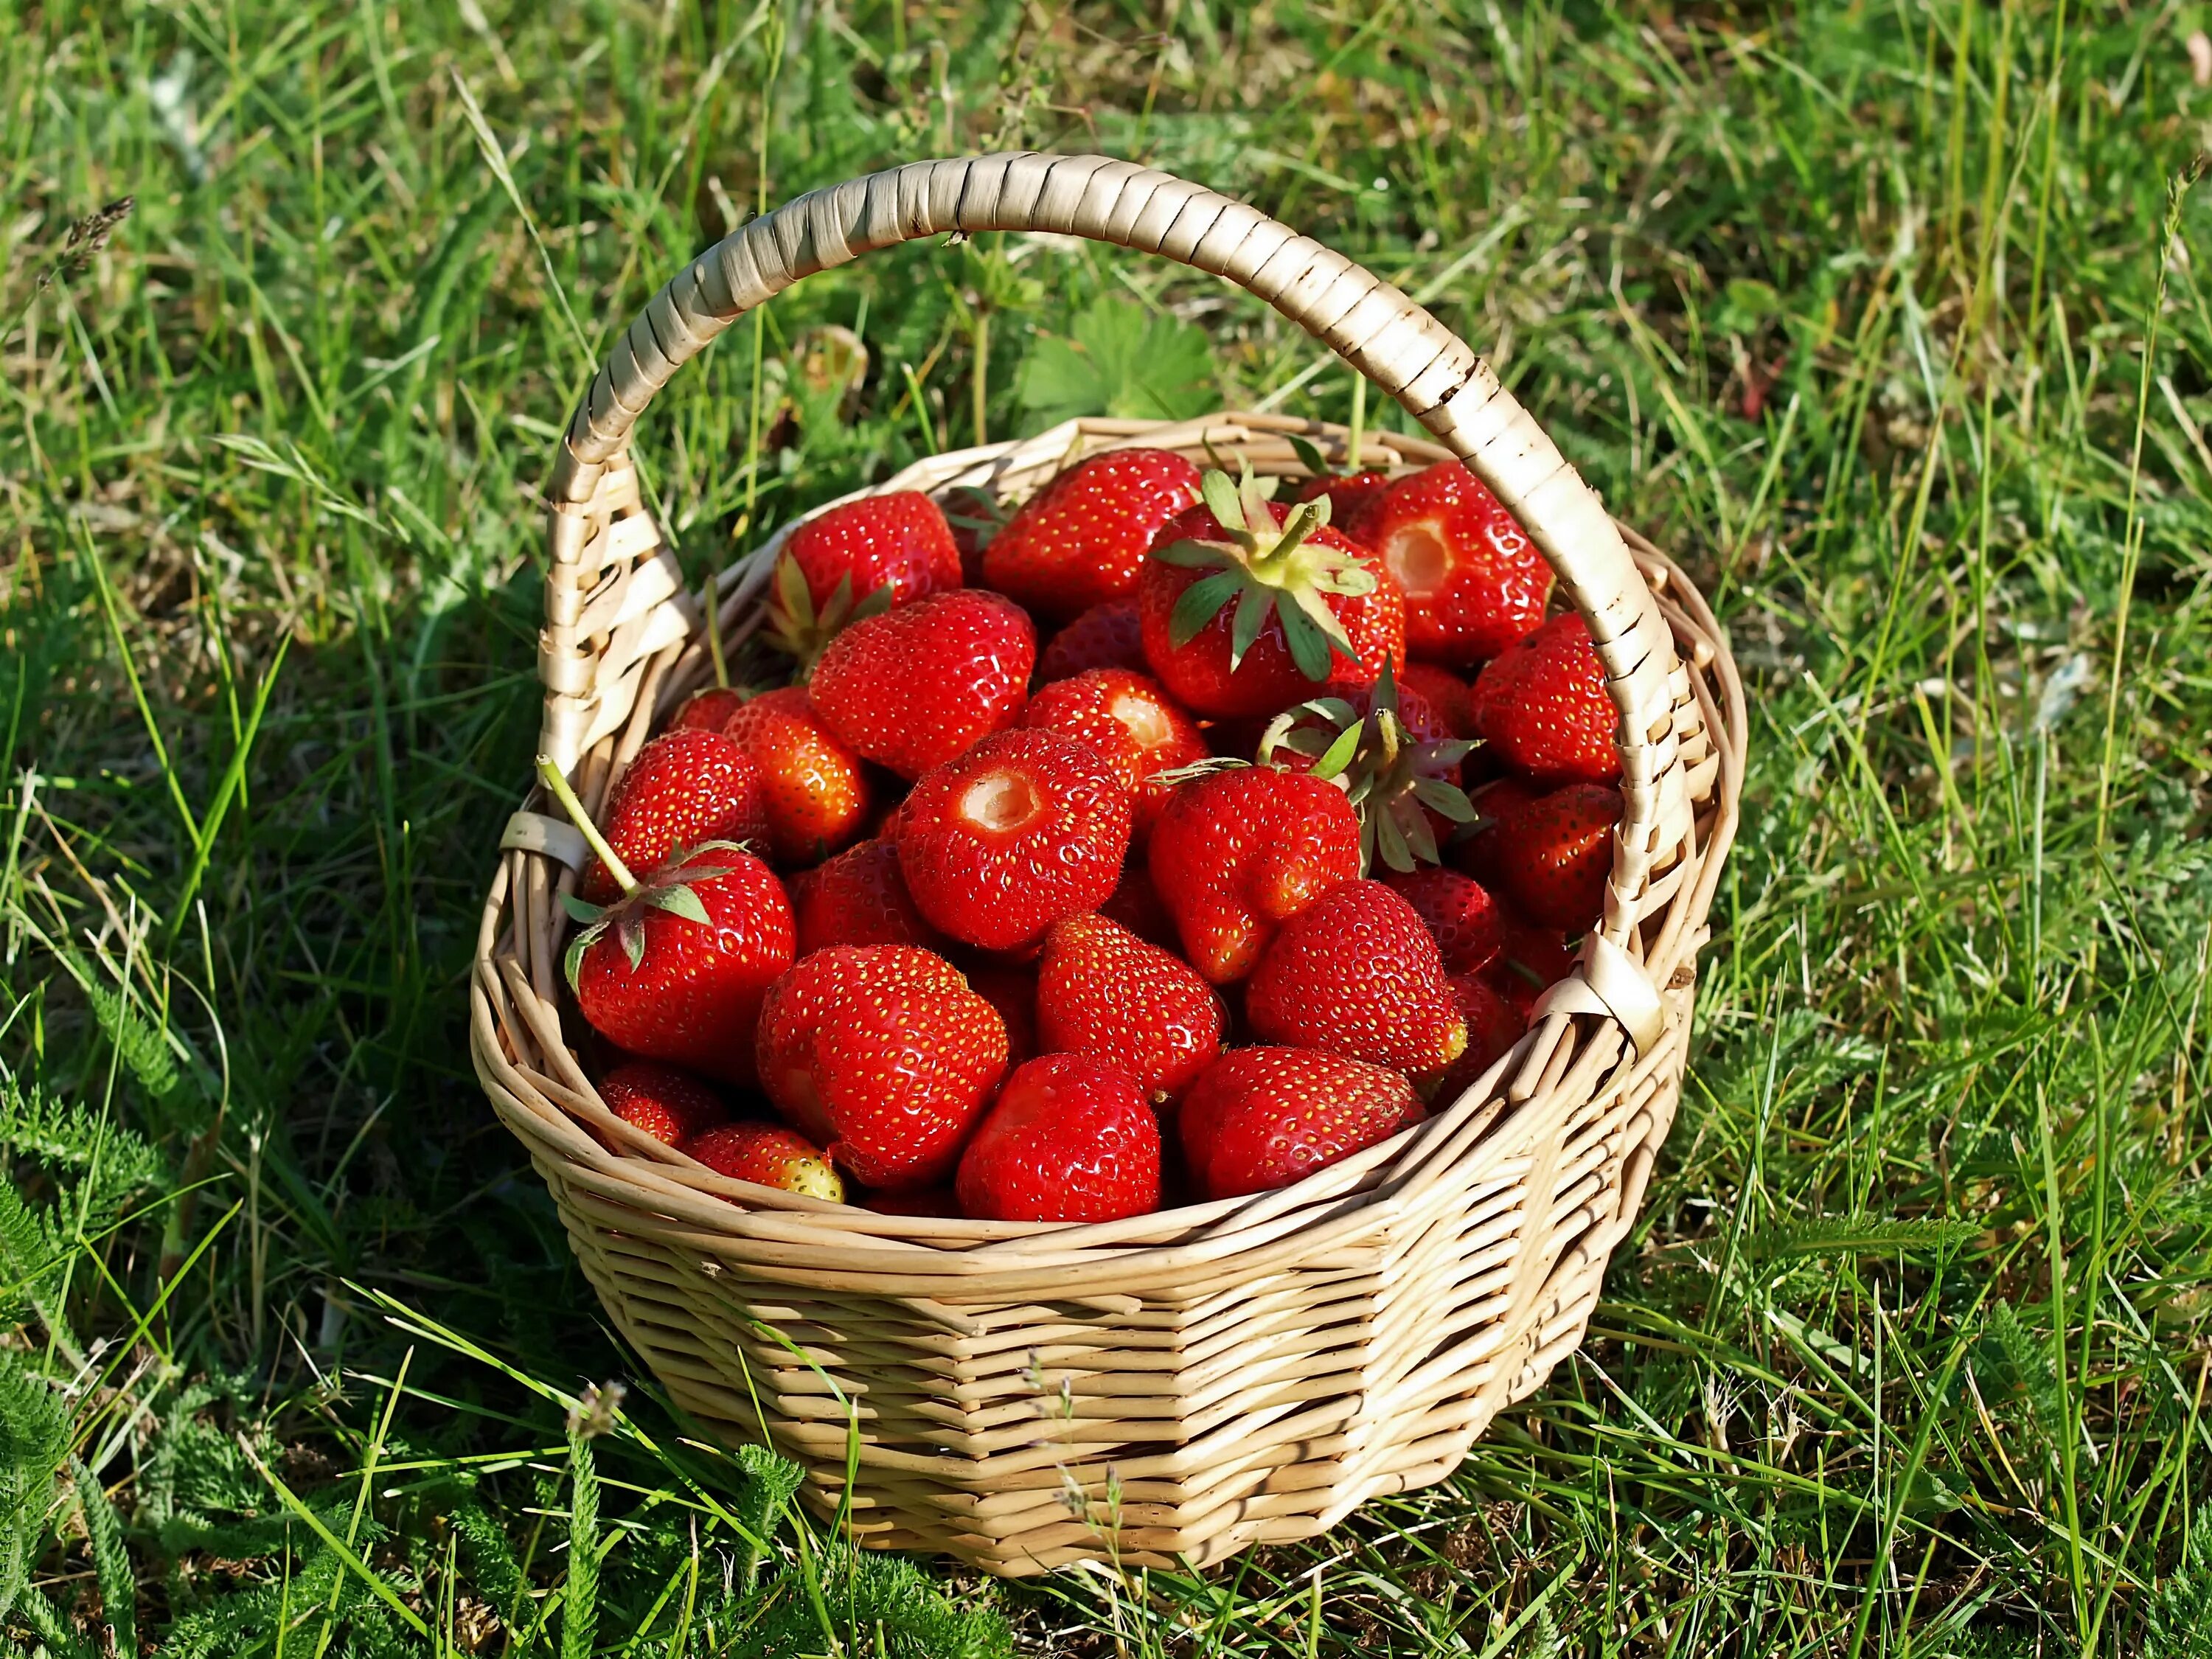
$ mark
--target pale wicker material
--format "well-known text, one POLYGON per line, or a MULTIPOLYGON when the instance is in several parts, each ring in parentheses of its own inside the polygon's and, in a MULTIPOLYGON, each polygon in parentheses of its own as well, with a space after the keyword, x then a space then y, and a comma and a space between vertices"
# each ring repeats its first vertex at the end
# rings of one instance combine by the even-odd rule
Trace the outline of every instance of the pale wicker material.
MULTIPOLYGON (((1021 1574, 1085 1558, 1195 1565, 1328 1528, 1364 1499, 1442 1480, 1500 1407, 1530 1391, 1581 1337, 1610 1250, 1629 1228, 1680 1095, 1698 948, 1736 816, 1745 722, 1740 684, 1707 605, 1650 543, 1620 528, 1473 352, 1398 290, 1247 207, 1159 173, 1104 158, 1024 155, 915 164, 800 198, 726 238, 657 295, 598 376, 557 456, 544 635, 545 745, 595 809, 617 771, 708 671, 702 595, 685 593, 624 453, 629 430, 657 387, 734 318, 809 272, 903 239, 987 228, 1073 233, 1152 250, 1232 277, 1338 349, 1440 439, 1370 438, 1364 459, 1398 471, 1459 454, 1516 511, 1594 630, 1620 710, 1626 805, 1602 922, 1514 1051, 1422 1126, 1279 1192, 1094 1226, 1000 1224, 885 1216, 718 1177, 612 1118, 564 1042, 558 963, 581 837, 544 809, 516 813, 483 915, 471 996, 471 1052, 496 1110, 531 1151, 607 1310, 678 1403, 720 1435, 769 1440, 806 1467, 808 1501, 874 1545, 945 1551, 998 1573, 1021 1574)), ((1018 501, 1078 453, 1133 442, 1298 474, 1293 432, 1342 458, 1341 428, 1232 411, 1176 425, 1097 419, 918 463, 875 490, 978 485, 1018 501)), ((757 629, 777 537, 710 590, 728 648, 757 629)))

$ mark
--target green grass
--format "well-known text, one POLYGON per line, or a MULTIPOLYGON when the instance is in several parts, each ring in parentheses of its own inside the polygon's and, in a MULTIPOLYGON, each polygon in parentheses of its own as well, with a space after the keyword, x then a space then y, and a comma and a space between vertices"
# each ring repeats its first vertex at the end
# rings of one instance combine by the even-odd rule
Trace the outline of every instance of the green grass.
MULTIPOLYGON (((2206 1191, 2212 447, 2211 219, 2188 171, 2212 113, 2184 47, 2197 8, 1909 0, 1768 9, 1727 4, 878 4, 5 0, 0 6, 0 712, 8 752, 0 851, 0 1602, 16 1641, 65 1654, 669 1653, 1468 1654, 2178 1655, 2212 1650, 2212 1199, 2206 1191), (1370 1505, 1331 1536, 1196 1575, 1069 1573, 1016 1588, 848 1557, 830 1530, 791 1521, 779 1467, 694 1443, 606 1330, 540 1185, 477 1094, 463 1048, 465 969, 499 824, 528 780, 542 537, 533 491, 587 370, 666 273, 758 204, 913 155, 1020 146, 1134 155, 1257 202, 1416 291, 1486 351, 1613 505, 1674 551, 1720 603, 1753 696, 1746 827, 1718 904, 1685 1106, 1587 1346, 1437 1490, 1370 1505), (71 222, 131 195, 104 249, 68 245, 71 222), (586 1385, 621 1378, 621 1409, 578 1409, 586 1385)), ((935 447, 1012 433, 1084 399, 1125 412, 1253 400, 1342 418, 1350 383, 1305 337, 1210 278, 1093 248, 988 238, 879 256, 803 284, 685 372, 643 426, 651 493, 701 573, 747 533, 935 447), (787 369, 809 328, 858 330, 875 367, 848 421, 787 369), (1136 325, 1140 371, 1071 376, 1067 346, 1136 325)))

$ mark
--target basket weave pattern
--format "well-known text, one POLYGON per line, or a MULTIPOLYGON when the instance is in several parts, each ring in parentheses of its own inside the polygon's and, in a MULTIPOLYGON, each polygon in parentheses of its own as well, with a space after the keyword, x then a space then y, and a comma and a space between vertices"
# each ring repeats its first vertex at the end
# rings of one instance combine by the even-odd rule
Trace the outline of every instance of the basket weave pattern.
MULTIPOLYGON (((580 1261, 610 1314, 678 1404, 724 1437, 769 1440, 806 1468, 808 1500, 875 1545, 945 1551, 998 1573, 1028 1573, 1084 1558, 1195 1565, 1328 1528, 1364 1499, 1443 1479, 1500 1407, 1534 1389, 1581 1338, 1610 1251, 1629 1227, 1680 1095, 1698 948, 1735 818, 1744 721, 1741 687, 1709 608, 1655 547, 1620 527, 1473 351, 1395 288, 1249 208, 1163 174, 1104 158, 1023 155, 915 164, 797 199, 703 253, 653 300, 597 378, 556 456, 542 673, 548 691, 542 744, 596 811, 623 766, 709 672, 708 613, 731 649, 757 628, 780 534, 702 593, 687 592, 627 459, 630 426, 659 386, 735 318, 805 275, 885 244, 946 232, 1016 229, 1084 234, 1157 252, 1235 279, 1328 343, 1437 436, 1370 438, 1362 460, 1395 471, 1458 455, 1516 513, 1590 626, 1620 712, 1625 806, 1602 920, 1512 1053, 1420 1126, 1280 1191, 1085 1226, 884 1216, 720 1177, 611 1116, 562 1038, 562 907, 586 855, 575 830, 533 805, 511 819, 483 920, 471 993, 471 1052, 486 1091, 549 1185, 580 1261)), ((1183 424, 1084 419, 1027 440, 932 457, 866 492, 975 486, 1018 501, 1079 453, 1135 442, 1297 476, 1294 432, 1340 462, 1347 434, 1322 423, 1234 411, 1183 424)))

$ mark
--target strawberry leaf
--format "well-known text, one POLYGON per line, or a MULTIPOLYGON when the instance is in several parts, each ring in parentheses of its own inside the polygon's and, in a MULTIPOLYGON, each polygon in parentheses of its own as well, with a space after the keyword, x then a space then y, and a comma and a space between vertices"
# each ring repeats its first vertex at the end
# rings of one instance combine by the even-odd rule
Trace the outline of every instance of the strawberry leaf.
POLYGON ((563 908, 572 920, 587 925, 599 921, 605 914, 606 907, 587 902, 572 893, 563 893, 561 897, 563 908))
MULTIPOLYGON (((1298 609, 1309 617, 1321 634, 1348 659, 1357 661, 1357 653, 1340 620, 1319 593, 1302 589, 1295 593, 1298 609)), ((1309 678, 1318 679, 1326 678, 1326 667, 1320 672, 1309 672, 1309 678)))
POLYGON ((1279 615, 1285 643, 1295 663, 1307 679, 1317 682, 1326 679, 1329 671, 1329 653, 1326 639, 1314 624, 1303 601, 1279 608, 1279 615))
POLYGON ((801 628, 810 628, 815 623, 815 611, 810 587, 797 562, 787 553, 779 558, 775 573, 776 595, 780 608, 793 624, 801 628))
POLYGON ((1371 816, 1370 822, 1374 824, 1377 847, 1386 865, 1391 869, 1402 872, 1411 872, 1415 866, 1414 855, 1393 813, 1385 812, 1371 816))
POLYGON ((1274 596, 1271 590, 1257 586, 1247 586, 1239 597, 1232 623, 1231 662, 1232 671, 1241 666, 1245 655, 1258 637, 1274 606, 1274 596))
POLYGON ((1415 859, 1431 864, 1441 863, 1439 851, 1426 816, 1413 800, 1402 799, 1394 804, 1389 816, 1394 824, 1400 831, 1409 851, 1415 859))
POLYGON ((645 933, 643 917, 637 910, 630 909, 621 914, 616 923, 616 934, 633 971, 641 964, 645 949, 645 933))
POLYGON ((595 929, 577 933, 564 953, 563 964, 564 976, 573 992, 578 989, 581 963, 586 951, 598 936, 595 929))
POLYGON ((1209 471, 1201 474, 1200 489, 1205 504, 1224 530, 1232 532, 1249 530, 1239 490, 1224 472, 1209 471))
POLYGON ((1177 599, 1170 617, 1170 642, 1178 648, 1187 644, 1206 627, 1241 584, 1241 575, 1232 571, 1220 571, 1194 582, 1177 599))
POLYGON ((1328 464, 1317 447, 1310 440, 1300 434, 1288 434, 1288 442, 1309 474, 1317 477, 1328 475, 1329 470, 1328 464))
POLYGON ((1462 791, 1440 779, 1421 778, 1414 781, 1412 793, 1419 802, 1448 820, 1456 823, 1472 823, 1477 817, 1476 811, 1462 791))
POLYGON ((1363 730, 1361 722, 1353 722, 1340 732, 1314 765, 1312 775, 1325 780, 1334 779, 1341 775, 1349 765, 1358 750, 1363 730))
POLYGON ((1149 556, 1165 563, 1185 568, 1224 568, 1235 562, 1233 555, 1222 546, 1184 538, 1152 551, 1149 556))
POLYGON ((887 583, 874 589, 854 607, 846 626, 888 612, 892 608, 896 590, 887 583))
MULTIPOLYGON (((645 896, 646 902, 657 908, 702 925, 711 925, 710 919, 702 902, 690 885, 680 884, 651 890, 645 896)), ((686 872, 696 877, 703 872, 686 872)))

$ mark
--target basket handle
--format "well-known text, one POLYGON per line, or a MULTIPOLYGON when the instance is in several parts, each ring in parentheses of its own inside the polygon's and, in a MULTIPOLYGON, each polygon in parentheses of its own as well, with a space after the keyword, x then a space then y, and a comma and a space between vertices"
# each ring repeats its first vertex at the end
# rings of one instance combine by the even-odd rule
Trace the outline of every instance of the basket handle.
MULTIPOLYGON (((1454 452, 1521 521, 1589 628, 1619 709, 1626 814, 1616 853, 1615 888, 1640 889, 1656 853, 1688 844, 1691 828, 1673 733, 1676 652, 1655 596, 1601 501, 1479 356, 1426 309, 1363 267, 1248 205, 1160 171, 1105 156, 1017 153, 914 162, 805 194, 742 226, 687 264, 647 304, 602 365, 569 422, 550 482, 551 575, 541 659, 551 704, 573 691, 584 548, 609 520, 601 485, 616 482, 635 420, 678 369, 741 316, 805 276, 878 249, 944 233, 1037 232, 1078 235, 1159 254, 1233 281, 1324 342, 1454 452)), ((1656 994, 1621 1013, 1632 1031, 1656 1036, 1656 994)), ((1617 946, 1635 921, 1609 901, 1604 931, 1617 946)))

